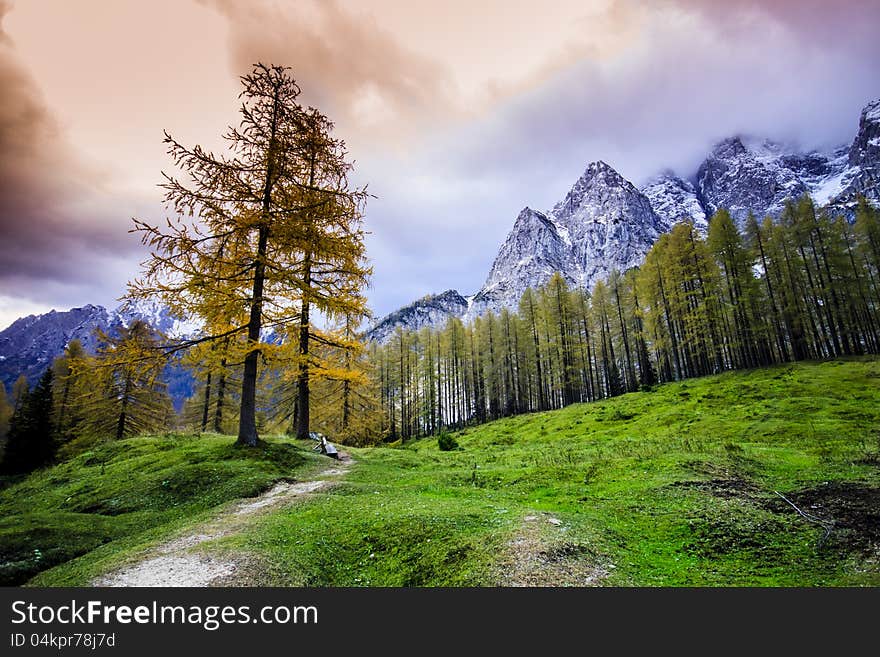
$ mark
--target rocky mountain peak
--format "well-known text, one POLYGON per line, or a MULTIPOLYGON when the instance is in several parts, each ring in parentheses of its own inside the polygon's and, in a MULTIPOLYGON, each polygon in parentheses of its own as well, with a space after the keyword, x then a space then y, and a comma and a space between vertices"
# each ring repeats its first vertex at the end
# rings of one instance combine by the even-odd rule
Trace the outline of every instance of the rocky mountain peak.
POLYGON ((860 115, 859 130, 849 150, 849 165, 854 166, 867 166, 876 167, 880 161, 880 98, 871 102, 864 107, 860 115))
POLYGON ((750 211, 759 216, 766 215, 779 216, 787 199, 798 197, 810 191, 805 182, 781 160, 786 151, 783 145, 772 141, 738 136, 720 141, 712 150, 711 154, 701 165, 697 173, 697 185, 704 208, 710 215, 722 207, 728 209, 735 220, 742 224, 750 211))
POLYGON ((723 159, 728 159, 744 156, 748 151, 743 141, 742 136, 738 136, 729 137, 720 141, 713 146, 710 156, 710 158, 723 159))
POLYGON ((545 213, 525 207, 518 215, 510 232, 500 248, 482 288, 474 297, 468 312, 469 316, 480 315, 488 309, 497 310, 505 306, 510 307, 515 306, 525 288, 520 289, 521 285, 532 286, 539 285, 556 271, 567 272, 571 242, 568 230, 545 213))
POLYGON ((706 213, 698 197, 697 191, 692 183, 679 177, 672 170, 666 170, 648 181, 640 190, 649 200, 652 208, 662 222, 662 231, 668 231, 675 223, 686 222, 692 223, 698 230, 705 232, 708 228, 708 222, 706 213))
POLYGON ((603 161, 599 160, 589 164, 567 194, 564 199, 557 203, 549 213, 552 217, 564 223, 579 223, 578 210, 585 205, 607 204, 609 197, 615 196, 620 197, 627 194, 639 194, 638 190, 612 167, 603 161))

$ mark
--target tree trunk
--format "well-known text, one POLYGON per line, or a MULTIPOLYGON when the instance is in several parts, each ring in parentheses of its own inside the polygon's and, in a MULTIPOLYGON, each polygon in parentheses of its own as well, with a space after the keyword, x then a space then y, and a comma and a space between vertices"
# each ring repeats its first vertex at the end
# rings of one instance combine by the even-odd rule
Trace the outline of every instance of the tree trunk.
POLYGON ((268 237, 268 227, 262 226, 259 233, 258 254, 255 270, 253 291, 247 340, 250 350, 245 359, 242 384, 240 419, 237 443, 248 446, 257 446, 258 436, 256 428, 256 379, 257 381, 259 350, 254 346, 259 345, 262 315, 262 299, 265 274, 265 259, 268 237))
POLYGON ((117 423, 116 436, 116 440, 121 440, 124 436, 127 419, 127 408, 133 385, 131 376, 127 375, 126 376, 121 403, 121 408, 117 423))
POLYGON ((206 379, 205 391, 203 405, 203 409, 201 425, 201 432, 205 432, 207 428, 209 412, 211 384, 211 372, 208 372, 206 379))
POLYGON ((308 358, 309 354, 310 310, 310 304, 307 291, 311 284, 311 256, 307 253, 303 268, 303 296, 301 310, 299 337, 299 353, 300 359, 298 377, 298 403, 297 438, 304 440, 309 438, 310 413, 309 402, 309 369, 308 358))
POLYGON ((226 360, 224 357, 221 361, 221 368, 222 368, 217 388, 217 403, 214 418, 214 430, 217 434, 222 432, 223 409, 225 399, 226 377, 225 369, 226 365, 226 360))
POLYGON ((260 341, 264 284, 271 204, 271 195, 275 180, 275 161, 277 146, 276 140, 279 106, 279 99, 276 91, 271 125, 268 158, 262 202, 262 224, 259 229, 257 255, 254 268, 254 280, 249 319, 247 340, 249 351, 245 359, 242 383, 238 444, 256 447, 258 440, 256 425, 256 384, 260 351, 255 347, 260 341))

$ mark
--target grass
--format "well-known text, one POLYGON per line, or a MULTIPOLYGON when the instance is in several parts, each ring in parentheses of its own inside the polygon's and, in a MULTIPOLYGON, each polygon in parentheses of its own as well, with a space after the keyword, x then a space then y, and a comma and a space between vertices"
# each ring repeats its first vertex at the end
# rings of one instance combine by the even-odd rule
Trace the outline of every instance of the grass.
MULTIPOLYGON (((246 532, 213 541, 211 549, 245 554, 259 565, 253 584, 320 586, 478 586, 502 583, 673 586, 799 586, 880 585, 880 360, 866 358, 792 365, 685 381, 601 402, 505 419, 452 434, 460 448, 441 452, 436 437, 412 441, 402 447, 351 450, 357 462, 338 487, 255 519, 246 532), (805 512, 833 524, 832 530, 802 517, 776 491, 805 512)), ((42 518, 63 527, 67 513, 91 517, 95 525, 70 525, 99 533, 120 517, 105 513, 122 493, 102 495, 99 507, 79 472, 91 468, 84 455, 75 462, 45 471, 0 494, 4 544, 22 526, 42 518), (7 505, 27 492, 31 508, 9 523, 7 505), (79 507, 64 499, 79 490, 79 507)), ((43 585, 78 584, 133 549, 133 543, 114 541, 93 553, 43 573, 30 583, 43 585)), ((236 494, 224 473, 215 480, 225 492, 195 501, 183 484, 172 523, 236 494)), ((183 449, 151 450, 142 457, 171 476, 187 465, 186 450, 199 441, 180 441, 183 449)), ((228 439, 210 438, 204 449, 216 450, 218 467, 247 471, 256 465, 245 453, 232 451, 228 439)), ((280 468, 268 458, 254 475, 242 475, 250 494, 266 486, 280 468)), ((137 499, 126 501, 133 525, 144 522, 138 514, 162 514, 144 491, 149 510, 140 511, 137 499)), ((273 447, 301 457, 309 446, 289 447, 279 443, 273 447)), ((147 468, 131 467, 128 476, 147 476, 147 468)))
MULTIPOLYGON (((169 434, 141 437, 99 445, 69 461, 35 473, 25 479, 0 490, 0 585, 21 584, 40 572, 95 550, 91 562, 155 539, 191 521, 194 517, 228 500, 257 495, 279 479, 289 478, 314 465, 316 459, 293 445, 269 441, 253 450, 237 447, 229 436, 207 435, 200 437, 169 434)), ((76 581, 87 581, 94 574, 84 559, 67 568, 76 581)))

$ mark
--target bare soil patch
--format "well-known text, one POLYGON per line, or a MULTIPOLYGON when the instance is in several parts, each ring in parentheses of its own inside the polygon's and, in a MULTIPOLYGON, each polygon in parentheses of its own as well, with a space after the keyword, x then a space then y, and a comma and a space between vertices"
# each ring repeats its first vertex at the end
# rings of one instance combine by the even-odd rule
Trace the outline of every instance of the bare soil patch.
POLYGON ((830 482, 786 494, 799 508, 832 524, 833 527, 826 542, 828 548, 849 552, 874 553, 880 550, 880 488, 870 486, 856 482, 830 482))
POLYGON ((597 565, 594 554, 586 547, 567 540, 565 525, 555 517, 543 513, 524 516, 520 530, 507 545, 506 553, 500 561, 500 585, 514 587, 562 587, 567 586, 582 587, 599 585, 608 574, 606 569, 597 565))

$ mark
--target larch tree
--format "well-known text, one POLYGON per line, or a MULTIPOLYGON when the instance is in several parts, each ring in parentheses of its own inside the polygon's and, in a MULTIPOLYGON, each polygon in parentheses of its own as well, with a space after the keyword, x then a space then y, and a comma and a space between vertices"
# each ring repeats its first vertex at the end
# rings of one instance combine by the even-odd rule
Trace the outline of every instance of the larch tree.
POLYGON ((117 440, 168 427, 174 414, 173 408, 165 386, 160 379, 162 363, 156 356, 161 350, 161 339, 144 321, 136 320, 128 327, 119 327, 112 336, 99 333, 102 342, 91 370, 90 389, 83 403, 83 409, 91 429, 97 436, 112 436, 117 440))
POLYGON ((64 352, 54 360, 53 365, 55 384, 54 423, 59 443, 67 442, 75 436, 79 426, 85 418, 83 413, 82 402, 86 392, 84 388, 85 378, 83 372, 88 366, 87 362, 88 358, 80 340, 73 338, 65 348, 64 352))
POLYGON ((29 383, 26 374, 20 374, 14 383, 12 389, 12 406, 14 411, 19 409, 30 389, 29 383))
POLYGON ((197 342, 225 345, 217 354, 221 373, 227 366, 223 349, 230 349, 243 359, 238 436, 240 445, 257 445, 256 399, 259 363, 289 356, 291 342, 264 341, 264 332, 298 338, 296 359, 305 394, 300 388, 300 429, 308 430, 309 340, 320 336, 310 314, 313 308, 330 316, 364 307, 361 291, 370 272, 365 263, 361 217, 367 190, 350 188, 344 143, 331 137, 332 124, 316 110, 298 104, 300 89, 285 67, 258 64, 242 79, 240 124, 226 132, 227 154, 216 155, 198 146, 188 148, 166 133, 165 142, 184 179, 165 175, 166 202, 177 217, 162 228, 136 219, 134 230, 151 249, 140 279, 129 284, 129 299, 159 298, 179 316, 199 316, 204 322, 204 333, 197 342))

